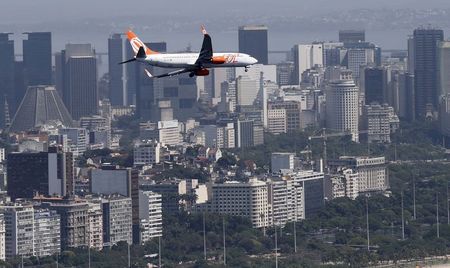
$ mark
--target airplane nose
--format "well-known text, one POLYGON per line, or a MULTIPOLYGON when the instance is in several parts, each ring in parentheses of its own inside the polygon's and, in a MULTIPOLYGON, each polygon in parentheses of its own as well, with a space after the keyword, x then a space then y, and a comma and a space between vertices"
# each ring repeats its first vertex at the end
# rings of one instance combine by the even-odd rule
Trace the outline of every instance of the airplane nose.
POLYGON ((256 58, 252 57, 250 58, 251 64, 256 64, 258 61, 256 58))

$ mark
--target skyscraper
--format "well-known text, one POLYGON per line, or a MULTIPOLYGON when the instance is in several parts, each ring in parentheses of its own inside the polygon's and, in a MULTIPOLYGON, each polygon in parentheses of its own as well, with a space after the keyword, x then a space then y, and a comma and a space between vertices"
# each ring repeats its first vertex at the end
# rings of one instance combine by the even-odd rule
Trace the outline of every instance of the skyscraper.
POLYGON ((320 42, 316 44, 302 44, 296 45, 292 48, 292 52, 294 56, 293 84, 300 84, 302 75, 303 72, 316 66, 323 66, 323 46, 320 42))
POLYGON ((443 30, 430 28, 424 29, 425 28, 414 29, 414 64, 415 86, 415 96, 416 118, 422 118, 433 117, 433 113, 437 111, 438 98, 437 65, 436 58, 437 60, 437 46, 439 41, 443 41, 444 35, 443 30))
POLYGON ((52 85, 52 59, 51 32, 28 32, 23 34, 28 35, 28 39, 23 41, 23 57, 25 76, 27 86, 44 85, 52 85))
POLYGON ((438 52, 437 56, 438 64, 437 68, 438 74, 438 96, 442 96, 450 94, 450 76, 448 75, 450 72, 450 41, 443 41, 438 43, 438 52))
POLYGON ((123 61, 123 41, 120 34, 113 34, 108 40, 108 53, 109 75, 109 97, 110 101, 113 106, 123 106, 125 103, 125 94, 123 84, 124 69, 124 65, 117 64, 123 61))
POLYGON ((61 152, 56 148, 49 148, 49 152, 14 153, 8 154, 8 195, 14 200, 17 198, 32 198, 36 193, 47 196, 53 195, 64 196, 73 193, 73 162, 72 153, 61 152))
POLYGON ((363 30, 340 30, 339 33, 339 42, 348 43, 354 43, 361 42, 365 42, 365 31, 363 30))
MULTIPOLYGON (((136 68, 133 70, 128 70, 128 76, 129 74, 128 80, 132 79, 136 80, 134 82, 130 81, 130 86, 126 88, 130 91, 130 87, 134 85, 135 90, 133 94, 133 92, 128 92, 129 98, 135 99, 136 109, 136 117, 142 120, 146 121, 152 119, 152 113, 155 108, 157 103, 156 101, 159 97, 165 82, 161 79, 149 79, 145 73, 144 68, 148 68, 149 72, 155 72, 153 71, 159 72, 160 68, 156 67, 145 67, 140 64, 131 63, 133 64, 128 64, 127 68, 136 68)), ((159 42, 157 43, 146 43, 147 47, 155 51, 162 52, 166 52, 166 42, 159 42)), ((126 48, 133 51, 131 47, 126 48)))
POLYGON ((369 67, 364 69, 364 83, 365 103, 370 104, 375 102, 382 104, 388 101, 387 94, 388 87, 387 74, 387 70, 382 67, 369 67))
POLYGON ((341 132, 349 131, 352 135, 352 140, 358 142, 359 140, 358 130, 359 112, 359 89, 352 80, 338 80, 330 83, 326 92, 326 127, 331 130, 341 132))
POLYGON ((97 71, 95 53, 90 44, 67 44, 65 50, 61 52, 60 56, 56 57, 57 61, 57 88, 62 87, 63 96, 63 100, 74 120, 78 120, 80 117, 93 115, 98 113, 97 71), (59 59, 63 62, 58 62, 59 59))
POLYGON ((9 39, 10 33, 0 33, 0 128, 4 128, 7 123, 8 115, 13 111, 5 109, 11 105, 15 102, 14 83, 14 41, 9 39))
POLYGON ((263 25, 249 25, 239 27, 238 40, 239 38, 239 52, 248 54, 256 58, 260 64, 268 65, 268 28, 263 25))

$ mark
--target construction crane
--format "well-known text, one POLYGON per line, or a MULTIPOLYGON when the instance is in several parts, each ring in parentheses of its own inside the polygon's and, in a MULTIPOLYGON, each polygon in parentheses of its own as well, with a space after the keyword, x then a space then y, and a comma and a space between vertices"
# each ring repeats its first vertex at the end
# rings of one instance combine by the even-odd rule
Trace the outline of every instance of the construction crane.
MULTIPOLYGON (((349 131, 334 133, 326 134, 326 128, 322 128, 321 130, 321 134, 319 135, 309 136, 308 138, 310 141, 314 139, 322 139, 323 141, 323 165, 327 170, 327 139, 331 137, 340 137, 352 135, 353 134, 349 131)), ((368 131, 366 130, 362 130, 357 133, 361 134, 368 133, 368 131)))

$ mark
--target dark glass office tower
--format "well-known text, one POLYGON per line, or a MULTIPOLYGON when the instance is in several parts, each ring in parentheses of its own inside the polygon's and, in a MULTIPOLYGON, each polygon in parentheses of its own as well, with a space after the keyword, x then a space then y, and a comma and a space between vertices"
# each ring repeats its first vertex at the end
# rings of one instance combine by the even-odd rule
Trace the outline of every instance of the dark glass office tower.
POLYGON ((365 104, 370 104, 374 102, 381 104, 387 102, 387 72, 384 68, 380 67, 369 67, 364 70, 364 78, 365 100, 365 104))
POLYGON ((268 65, 268 27, 261 25, 257 25, 253 26, 249 25, 250 26, 243 26, 239 27, 239 31, 238 35, 239 41, 239 52, 248 54, 254 57, 258 60, 258 63, 268 65))
POLYGON ((108 53, 109 75, 109 98, 112 106, 123 106, 125 103, 125 98, 123 85, 124 65, 117 64, 123 61, 123 40, 120 34, 113 34, 108 40, 108 53))
MULTIPOLYGON (((152 79, 147 76, 145 72, 144 68, 147 68, 150 72, 158 74, 164 72, 162 68, 150 66, 145 66, 142 64, 134 63, 130 63, 128 67, 131 68, 135 67, 136 69, 134 73, 135 84, 136 88, 135 94, 136 100, 136 117, 144 121, 152 120, 152 112, 157 102, 156 101, 159 97, 161 91, 167 79, 152 79)), ((145 43, 147 47, 155 51, 162 52, 166 52, 167 47, 165 42, 157 42, 153 43, 145 43)), ((128 79, 133 79, 133 77, 128 77, 128 79)))
POLYGON ((9 124, 9 115, 13 116, 12 111, 8 108, 11 104, 15 104, 14 81, 14 41, 9 39, 10 33, 0 33, 0 128, 4 128, 5 126, 9 124), (9 111, 5 111, 7 107, 9 111))
POLYGON ((19 198, 31 198, 38 193, 45 196, 57 195, 62 196, 73 194, 73 156, 71 152, 62 152, 58 147, 50 147, 48 152, 41 152, 13 153, 8 154, 8 165, 7 169, 8 175, 8 187, 7 191, 12 200, 19 198))
POLYGON ((67 44, 65 49, 55 57, 56 63, 56 70, 57 90, 62 92, 62 99, 74 120, 78 120, 82 117, 98 114, 98 100, 97 77, 97 63, 94 50, 90 44, 67 44))
POLYGON ((24 34, 28 35, 28 39, 23 40, 23 57, 25 80, 27 86, 44 85, 52 85, 52 57, 51 34, 50 32, 30 32, 24 34))
POLYGON ((443 40, 444 36, 443 30, 430 28, 424 29, 419 28, 414 30, 413 39, 414 49, 414 64, 415 86, 415 97, 416 119, 431 117, 433 116, 433 112, 437 111, 438 103, 438 97, 437 64, 437 46, 438 42, 443 40))
POLYGON ((361 42, 365 42, 365 31, 363 30, 340 30, 339 33, 339 42, 348 43, 354 43, 361 42))

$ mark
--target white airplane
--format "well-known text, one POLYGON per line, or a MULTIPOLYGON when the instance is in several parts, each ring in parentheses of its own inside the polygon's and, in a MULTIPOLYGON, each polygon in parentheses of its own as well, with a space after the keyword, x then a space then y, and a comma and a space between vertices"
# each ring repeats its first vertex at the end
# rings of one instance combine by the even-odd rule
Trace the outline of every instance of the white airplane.
POLYGON ((135 53, 135 57, 126 61, 119 63, 122 64, 135 61, 148 65, 169 68, 182 68, 171 72, 158 75, 152 75, 146 68, 145 71, 150 78, 158 78, 177 75, 183 73, 189 73, 189 77, 198 76, 207 76, 209 72, 208 68, 227 67, 245 67, 245 72, 249 66, 257 63, 257 60, 249 55, 242 53, 213 53, 211 38, 202 25, 201 30, 204 36, 202 47, 200 53, 161 53, 154 51, 149 48, 130 30, 127 33, 128 39, 135 53))

